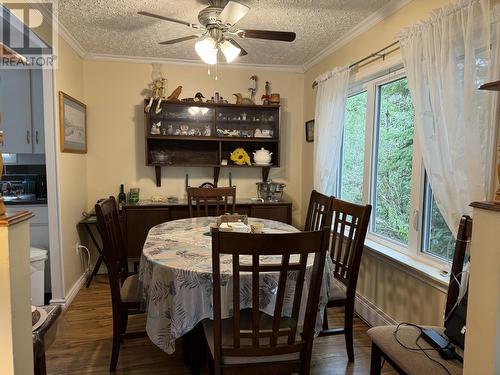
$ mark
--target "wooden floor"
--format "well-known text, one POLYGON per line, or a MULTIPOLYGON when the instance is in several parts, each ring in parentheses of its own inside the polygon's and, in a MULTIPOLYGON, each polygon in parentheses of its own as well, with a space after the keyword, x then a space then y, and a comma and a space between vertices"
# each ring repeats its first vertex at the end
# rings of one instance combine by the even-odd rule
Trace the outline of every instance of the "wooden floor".
MULTIPOLYGON (((58 375, 108 374, 109 358, 111 350, 112 320, 110 293, 106 277, 98 276, 92 283, 90 288, 81 290, 71 305, 64 313, 59 323, 59 330, 56 340, 47 353, 47 374, 58 375)), ((317 338, 314 343, 311 373, 316 375, 357 374, 369 374, 371 343, 365 331, 369 328, 359 319, 355 317, 354 328, 355 363, 349 364, 346 355, 343 336, 317 338)), ((146 338, 126 340, 121 349, 116 374, 133 375, 137 374, 156 375, 189 375, 189 370, 184 366, 181 345, 178 345, 175 353, 169 356, 155 346, 146 338)), ((144 330, 144 316, 134 316, 129 319, 129 331, 144 330)), ((330 313, 329 322, 333 326, 341 322, 342 310, 335 310, 330 313)), ((386 363, 383 374, 395 374, 386 363)))

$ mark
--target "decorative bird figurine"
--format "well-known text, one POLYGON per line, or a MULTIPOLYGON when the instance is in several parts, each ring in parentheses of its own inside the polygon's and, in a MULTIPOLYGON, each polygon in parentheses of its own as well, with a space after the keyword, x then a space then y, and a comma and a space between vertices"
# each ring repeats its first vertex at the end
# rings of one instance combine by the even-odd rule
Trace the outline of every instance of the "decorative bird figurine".
POLYGON ((258 79, 256 75, 252 75, 250 78, 250 80, 248 90, 250 95, 250 99, 253 101, 255 101, 255 97, 257 90, 257 85, 258 79))
POLYGON ((176 101, 180 100, 178 98, 182 91, 182 86, 178 86, 170 95, 167 99, 169 101, 176 101))
POLYGON ((270 82, 268 81, 266 81, 265 88, 265 94, 262 95, 261 100, 263 101, 263 105, 269 105, 270 103, 270 82))
POLYGON ((201 92, 197 92, 195 95, 195 98, 197 102, 203 102, 204 97, 205 98, 201 92))
POLYGON ((236 104, 245 105, 255 105, 254 101, 252 99, 248 98, 243 98, 242 94, 240 93, 234 93, 236 94, 232 94, 236 97, 236 104))

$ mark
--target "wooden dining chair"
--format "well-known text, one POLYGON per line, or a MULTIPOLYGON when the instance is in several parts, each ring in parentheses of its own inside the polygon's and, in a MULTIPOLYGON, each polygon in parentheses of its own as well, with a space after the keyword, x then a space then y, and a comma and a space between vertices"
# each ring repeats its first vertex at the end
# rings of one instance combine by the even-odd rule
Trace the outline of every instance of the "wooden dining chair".
MULTIPOLYGON (((442 327, 423 327, 406 325, 402 327, 392 326, 381 326, 372 328, 367 332, 372 341, 372 346, 370 375, 380 375, 382 366, 382 359, 386 360, 399 374, 409 375, 443 373, 454 374, 462 374, 462 363, 457 360, 443 360, 436 351, 430 350, 430 346, 422 339, 420 339, 421 332, 420 328, 426 328, 434 330, 442 335, 446 329, 442 327), (416 350, 409 350, 401 345, 402 343, 406 345, 416 350), (418 349, 419 345, 427 352, 424 353, 418 349)), ((444 315, 446 321, 457 304, 467 247, 471 240, 472 228, 472 219, 465 214, 461 219, 457 236, 449 283, 444 315)))
POLYGON ((203 323, 210 354, 210 361, 215 374, 287 374, 295 372, 302 374, 309 374, 313 339, 323 273, 330 232, 329 227, 321 231, 278 234, 248 234, 212 231, 213 278, 213 320, 205 319, 203 323), (275 289, 271 292, 275 300, 273 317, 259 311, 260 304, 266 297, 261 280, 271 271, 278 278, 275 289), (232 318, 222 319, 222 305, 221 288, 229 282, 229 292, 232 296, 232 304, 229 308, 234 313, 232 318), (318 277, 312 277, 307 293, 307 304, 301 304, 306 272, 318 277), (260 264, 260 256, 281 256, 281 262, 275 264, 260 264), (227 264, 228 260, 232 266, 232 280, 228 281, 227 274, 221 271, 221 263, 227 264), (240 310, 242 298, 251 298, 251 308, 240 310), (305 311, 303 327, 299 335, 299 316, 302 307, 305 311), (314 254, 314 262, 311 269, 306 271, 309 254, 314 254), (286 287, 293 288, 285 302, 286 287), (241 277, 248 277, 251 272, 251 282, 247 284, 241 277), (248 295, 242 295, 241 289, 248 290, 248 295), (248 260, 242 260, 239 256, 248 256, 248 260))
POLYGON ((187 190, 189 210, 190 217, 211 216, 215 212, 215 217, 227 213, 235 213, 236 195, 236 187, 217 187, 213 188, 209 187, 198 188, 192 187, 188 187, 187 190), (209 210, 209 207, 214 209, 216 211, 209 210), (196 209, 196 215, 195 212, 195 207, 196 209))
POLYGON ((333 198, 332 202, 333 218, 332 236, 330 254, 334 267, 334 278, 329 293, 329 300, 324 315, 323 328, 319 336, 324 336, 344 334, 349 363, 354 361, 353 338, 353 326, 354 306, 358 276, 364 244, 371 212, 371 205, 359 205, 333 198), (341 307, 344 306, 344 327, 329 329, 327 312, 329 307, 341 307))
POLYGON ((329 227, 331 226, 333 212, 332 207, 333 198, 320 193, 315 190, 312 190, 311 194, 304 227, 304 231, 308 231, 319 230, 326 226, 329 227))
POLYGON ((144 332, 126 334, 127 324, 129 315, 142 313, 140 309, 141 302, 138 278, 137 274, 129 274, 127 264, 126 249, 124 245, 122 232, 116 202, 114 196, 107 199, 96 204, 95 208, 97 219, 98 228, 102 238, 103 244, 102 254, 108 273, 109 283, 111 291, 113 323, 113 337, 112 352, 109 370, 111 372, 115 372, 118 359, 121 341, 125 338, 144 336, 144 332))

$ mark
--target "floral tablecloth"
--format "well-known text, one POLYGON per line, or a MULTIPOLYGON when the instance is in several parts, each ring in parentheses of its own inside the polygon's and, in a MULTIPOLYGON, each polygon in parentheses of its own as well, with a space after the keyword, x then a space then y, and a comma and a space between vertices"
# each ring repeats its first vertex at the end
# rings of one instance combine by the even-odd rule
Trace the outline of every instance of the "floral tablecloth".
MULTIPOLYGON (((153 343, 170 355, 175 349, 175 340, 190 331, 203 319, 212 317, 212 259, 210 226, 217 218, 203 217, 204 218, 183 219, 160 224, 150 230, 144 245, 140 263, 139 276, 145 309, 147 316, 146 331, 153 343)), ((260 310, 272 316, 278 279, 278 273, 267 273, 262 275, 260 281, 261 294, 260 310)), ((223 303, 222 310, 223 318, 232 316, 232 274, 230 258, 226 263, 221 257, 221 273, 223 277, 223 303)), ((318 313, 317 330, 321 328, 323 312, 328 300, 327 295, 331 281, 331 260, 327 257, 318 313)), ((249 218, 249 223, 260 222, 264 224, 264 233, 298 232, 296 228, 286 224, 270 220, 249 218)), ((247 279, 242 275, 240 280, 241 308, 252 307, 251 290, 251 274, 247 279)), ((306 282, 302 298, 302 315, 307 299, 307 292, 311 273, 306 272, 306 282)), ((260 257, 260 263, 280 263, 280 257, 268 257, 260 257)), ((287 285, 287 294, 294 293, 293 276, 289 276, 291 280, 287 285)), ((284 305, 284 315, 290 306, 284 305)), ((308 263, 312 266, 313 256, 311 256, 308 263)), ((244 261, 244 257, 240 256, 240 261, 244 261)))

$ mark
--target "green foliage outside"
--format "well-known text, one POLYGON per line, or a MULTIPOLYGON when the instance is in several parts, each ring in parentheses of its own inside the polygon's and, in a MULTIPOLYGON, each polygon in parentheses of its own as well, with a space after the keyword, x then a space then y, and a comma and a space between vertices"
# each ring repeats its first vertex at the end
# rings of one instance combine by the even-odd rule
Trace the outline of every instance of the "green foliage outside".
POLYGON ((378 141, 376 165, 376 186, 374 206, 375 217, 374 232, 378 234, 405 244, 408 242, 411 190, 414 124, 414 113, 409 89, 405 78, 380 86, 379 98, 380 102, 378 121, 378 141))
POLYGON ((365 132, 367 99, 367 91, 352 96, 347 99, 344 130, 342 164, 342 171, 340 197, 345 200, 358 204, 362 204, 363 186, 364 154, 365 142, 365 132))
POLYGON ((432 198, 430 218, 430 229, 428 243, 424 245, 424 250, 428 253, 444 259, 452 260, 454 254, 455 240, 439 210, 433 198, 432 198))

